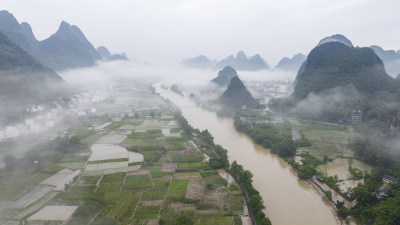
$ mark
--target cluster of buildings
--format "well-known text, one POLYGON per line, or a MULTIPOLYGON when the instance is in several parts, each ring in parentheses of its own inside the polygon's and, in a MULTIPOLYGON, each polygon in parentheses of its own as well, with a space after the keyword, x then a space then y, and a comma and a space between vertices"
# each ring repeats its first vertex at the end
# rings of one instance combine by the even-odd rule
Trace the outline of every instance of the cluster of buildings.
POLYGON ((10 138, 18 137, 23 135, 32 134, 38 133, 48 129, 54 127, 57 120, 63 112, 63 110, 60 104, 56 104, 55 108, 50 109, 43 105, 35 106, 31 106, 27 108, 27 112, 36 115, 20 123, 10 124, 4 127, 0 127, 0 141, 4 141, 10 138))
POLYGON ((30 134, 36 134, 47 130, 54 127, 60 119, 69 114, 74 114, 80 116, 93 116, 96 112, 96 108, 91 106, 95 103, 102 101, 106 98, 105 95, 99 95, 95 93, 82 93, 73 96, 68 103, 67 108, 63 100, 55 101, 48 105, 31 105, 26 108, 26 112, 31 116, 22 122, 7 125, 2 127, 0 125, 0 142, 12 138, 14 138, 30 134))

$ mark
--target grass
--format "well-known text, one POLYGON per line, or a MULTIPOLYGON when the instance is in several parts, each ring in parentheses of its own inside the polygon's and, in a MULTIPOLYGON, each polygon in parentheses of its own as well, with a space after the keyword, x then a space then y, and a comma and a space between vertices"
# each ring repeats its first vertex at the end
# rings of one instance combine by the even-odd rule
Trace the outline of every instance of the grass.
POLYGON ((89 155, 64 155, 58 163, 62 163, 79 162, 83 162, 87 161, 87 160, 89 157, 89 155))
POLYGON ((56 163, 53 163, 46 166, 46 167, 41 170, 41 172, 53 174, 57 173, 64 169, 65 168, 60 166, 56 163))
POLYGON ((72 214, 72 217, 68 220, 67 225, 76 225, 89 224, 90 221, 94 215, 102 209, 102 206, 99 202, 89 200, 85 202, 72 214))
POLYGON ((150 191, 144 192, 142 199, 143 200, 149 201, 152 200, 162 200, 164 199, 166 194, 168 190, 167 188, 160 188, 158 189, 154 189, 150 191))
POLYGON ((88 130, 88 128, 86 127, 81 127, 77 128, 74 132, 74 136, 75 136, 80 140, 82 140, 88 137, 93 134, 94 134, 94 131, 92 130, 88 130))
POLYGON ((219 176, 220 175, 212 175, 204 178, 206 186, 206 187, 210 187, 211 192, 212 191, 215 191, 218 187, 223 186, 227 186, 227 181, 219 176))
POLYGON ((144 161, 148 163, 151 162, 157 162, 165 152, 164 150, 160 150, 158 151, 139 151, 144 157, 144 161))
POLYGON ((35 185, 39 183, 49 177, 53 175, 54 174, 44 173, 35 173, 27 175, 23 174, 15 176, 14 175, 16 174, 2 174, 2 180, 0 184, 0 200, 11 200, 15 198, 19 195, 26 189, 30 186, 35 185))
POLYGON ((83 184, 97 184, 97 183, 100 178, 100 176, 81 176, 80 179, 82 180, 83 184))
POLYGON ((153 178, 157 178, 162 177, 167 175, 171 175, 174 173, 172 172, 161 172, 162 163, 161 165, 161 163, 157 163, 152 166, 146 166, 145 168, 149 170, 150 170, 151 174, 152 179, 153 178))
POLYGON ((185 198, 189 181, 187 180, 173 180, 170 185, 170 189, 168 193, 167 198, 173 200, 181 200, 184 198, 185 198))
POLYGON ((133 218, 136 219, 157 219, 159 215, 160 207, 161 206, 145 206, 142 204, 140 202, 133 218))
POLYGON ((115 174, 110 174, 104 175, 101 181, 101 184, 108 183, 118 182, 122 182, 123 179, 125 175, 125 173, 113 173, 115 174))
POLYGON ((74 200, 81 199, 85 200, 90 198, 90 196, 94 193, 95 187, 96 186, 71 186, 65 194, 64 197, 65 199, 74 200))
POLYGON ((148 191, 143 193, 142 200, 160 200, 164 199, 166 194, 167 194, 168 188, 170 184, 170 180, 159 180, 154 183, 154 186, 152 190, 148 191))
POLYGON ((205 171, 200 171, 200 173, 203 178, 214 175, 218 175, 218 172, 214 170, 209 170, 205 171))
POLYGON ((243 201, 243 197, 241 196, 230 196, 229 199, 229 208, 230 210, 239 211, 243 211, 243 206, 244 202, 243 201))
POLYGON ((146 190, 153 187, 153 186, 148 175, 136 175, 132 176, 126 176, 125 182, 123 186, 123 189, 126 190, 136 190, 134 191, 146 190))
POLYGON ((194 155, 184 155, 172 154, 170 156, 173 162, 182 163, 186 163, 203 162, 201 161, 205 158, 203 156, 198 154, 194 155))
POLYGON ((112 202, 108 203, 106 203, 105 209, 107 216, 111 218, 115 218, 118 221, 122 221, 120 220, 126 221, 130 220, 131 215, 132 216, 134 209, 139 201, 141 196, 141 192, 132 193, 128 192, 124 192, 116 198, 112 202))

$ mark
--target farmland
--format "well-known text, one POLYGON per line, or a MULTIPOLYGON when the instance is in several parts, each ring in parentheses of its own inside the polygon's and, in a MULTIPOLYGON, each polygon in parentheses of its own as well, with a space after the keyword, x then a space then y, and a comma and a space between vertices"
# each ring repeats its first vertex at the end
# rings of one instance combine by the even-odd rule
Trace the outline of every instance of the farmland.
POLYGON ((4 191, 0 197, 0 222, 35 224, 156 224, 160 221, 164 224, 174 224, 183 215, 190 215, 195 224, 240 224, 245 204, 243 194, 239 188, 231 189, 232 185, 237 186, 234 180, 227 181, 224 170, 218 172, 212 169, 207 161, 216 154, 211 148, 204 149, 196 145, 207 146, 202 140, 183 133, 168 109, 140 111, 137 116, 127 117, 114 121, 111 116, 85 119, 71 131, 71 136, 77 137, 80 147, 73 151, 58 153, 44 167, 29 171, 29 176, 21 176, 0 185, 0 190, 4 191))
POLYGON ((327 177, 331 177, 335 179, 337 184, 343 193, 347 191, 350 188, 356 187, 358 183, 363 183, 362 177, 354 177, 350 170, 356 170, 364 174, 372 172, 372 167, 355 158, 354 153, 350 148, 350 143, 359 135, 354 132, 352 127, 314 122, 308 121, 290 120, 292 130, 293 138, 305 142, 309 142, 308 146, 297 147, 296 162, 302 161, 310 165, 310 164, 314 165, 321 174, 327 177))

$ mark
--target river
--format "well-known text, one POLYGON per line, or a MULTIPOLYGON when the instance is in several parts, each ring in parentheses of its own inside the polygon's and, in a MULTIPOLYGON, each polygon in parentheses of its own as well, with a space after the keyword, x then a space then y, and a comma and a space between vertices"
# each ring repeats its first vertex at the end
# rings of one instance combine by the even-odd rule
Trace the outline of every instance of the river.
POLYGON ((171 91, 156 86, 156 91, 161 96, 172 101, 181 109, 183 115, 192 127, 202 130, 207 129, 214 137, 215 144, 219 144, 228 150, 229 161, 231 162, 235 160, 246 169, 251 171, 254 175, 253 180, 254 187, 259 191, 264 200, 264 204, 266 207, 265 213, 274 225, 335 225, 337 223, 330 207, 322 201, 321 197, 317 195, 309 185, 303 181, 298 179, 296 174, 291 167, 277 155, 270 153, 270 151, 255 143, 246 135, 235 130, 233 123, 233 119, 218 117, 215 112, 208 111, 196 106, 195 103, 171 91))

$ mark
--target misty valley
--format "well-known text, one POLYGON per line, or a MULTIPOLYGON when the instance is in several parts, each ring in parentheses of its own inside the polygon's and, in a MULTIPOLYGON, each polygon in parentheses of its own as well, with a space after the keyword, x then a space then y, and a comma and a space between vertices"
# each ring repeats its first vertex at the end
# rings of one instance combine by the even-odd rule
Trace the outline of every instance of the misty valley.
POLYGON ((9 225, 83 225, 142 224, 157 225, 247 225, 294 224, 305 225, 366 224, 389 225, 400 224, 400 65, 400 51, 386 50, 379 46, 360 47, 341 34, 324 37, 306 52, 283 58, 274 66, 257 53, 247 57, 244 50, 217 60, 204 55, 189 57, 174 65, 131 60, 126 53, 114 53, 103 46, 95 47, 78 26, 62 21, 56 32, 46 39, 39 40, 28 22, 20 23, 12 13, 3 9, 0 13, 0 224, 9 225))

